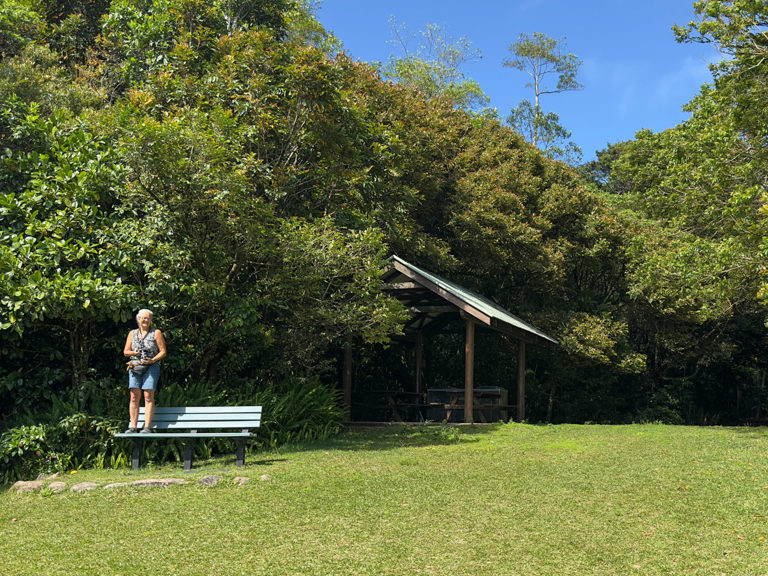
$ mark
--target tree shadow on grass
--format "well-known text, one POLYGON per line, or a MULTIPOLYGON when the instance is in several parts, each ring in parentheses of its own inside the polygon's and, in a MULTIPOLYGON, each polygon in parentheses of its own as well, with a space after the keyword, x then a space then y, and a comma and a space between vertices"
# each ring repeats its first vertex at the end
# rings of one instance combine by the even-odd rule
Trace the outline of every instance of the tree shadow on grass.
POLYGON ((352 450, 387 450, 408 447, 420 447, 446 445, 474 442, 498 429, 504 423, 464 425, 444 424, 384 424, 380 426, 361 426, 349 425, 337 436, 324 441, 303 446, 307 450, 317 449, 352 450))
POLYGON ((269 458, 271 459, 266 459, 254 460, 248 463, 258 466, 270 466, 274 464, 280 462, 286 462, 290 460, 287 458, 269 458))
POLYGON ((723 428, 734 432, 740 435, 746 436, 761 441, 765 441, 768 436, 768 426, 761 425, 759 426, 730 426, 723 428))

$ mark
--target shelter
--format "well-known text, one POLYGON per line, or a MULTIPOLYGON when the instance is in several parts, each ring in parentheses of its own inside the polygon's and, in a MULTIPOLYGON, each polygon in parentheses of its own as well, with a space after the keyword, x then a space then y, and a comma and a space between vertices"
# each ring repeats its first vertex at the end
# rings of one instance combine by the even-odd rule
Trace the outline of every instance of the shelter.
MULTIPOLYGON (((532 325, 515 316, 488 299, 444 278, 413 265, 393 254, 383 275, 384 284, 383 289, 398 298, 411 311, 411 318, 404 330, 415 335, 415 392, 419 395, 424 392, 423 372, 424 368, 424 332, 457 317, 465 322, 465 365, 463 404, 464 422, 473 421, 475 392, 474 377, 475 328, 478 324, 515 338, 518 342, 516 417, 521 422, 525 417, 525 368, 526 344, 545 345, 550 346, 559 344, 556 340, 532 325)), ((351 406, 351 351, 347 350, 345 361, 343 383, 347 407, 351 406)))

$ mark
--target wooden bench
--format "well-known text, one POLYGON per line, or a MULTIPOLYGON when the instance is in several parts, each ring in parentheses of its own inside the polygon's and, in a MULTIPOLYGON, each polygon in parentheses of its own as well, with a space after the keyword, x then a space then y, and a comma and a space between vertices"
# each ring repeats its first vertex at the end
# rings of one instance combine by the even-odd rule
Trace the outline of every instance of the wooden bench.
MULTIPOLYGON (((237 440, 236 464, 239 468, 245 462, 245 441, 252 436, 250 429, 261 427, 261 406, 230 406, 228 407, 156 407, 150 427, 151 433, 116 433, 115 438, 127 438, 133 440, 132 469, 139 470, 142 441, 165 439, 182 439, 184 443, 184 470, 191 470, 195 439, 201 438, 232 438, 237 440)), ((144 426, 145 408, 140 407, 138 425, 139 431, 144 426)))

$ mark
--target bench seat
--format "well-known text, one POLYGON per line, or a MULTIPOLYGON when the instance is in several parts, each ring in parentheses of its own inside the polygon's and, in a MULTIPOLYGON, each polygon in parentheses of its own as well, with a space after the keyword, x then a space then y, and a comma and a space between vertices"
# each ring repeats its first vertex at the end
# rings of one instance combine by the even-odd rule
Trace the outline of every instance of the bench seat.
MULTIPOLYGON (((184 470, 191 470, 194 441, 199 438, 237 438, 236 466, 243 466, 245 458, 245 441, 252 436, 251 429, 260 427, 261 419, 261 406, 229 406, 227 407, 156 407, 150 427, 151 433, 116 433, 115 438, 127 438, 133 441, 132 470, 139 469, 142 442, 149 440, 172 439, 182 439, 184 443, 184 470)), ((145 408, 141 406, 137 425, 140 430, 145 424, 145 408)))
MULTIPOLYGON (((168 433, 158 432, 152 432, 150 436, 141 436, 145 439, 182 438, 246 438, 253 436, 250 432, 199 432, 191 431, 189 432, 172 432, 168 433)), ((123 433, 114 435, 117 437, 132 438, 138 434, 132 433, 123 433)))

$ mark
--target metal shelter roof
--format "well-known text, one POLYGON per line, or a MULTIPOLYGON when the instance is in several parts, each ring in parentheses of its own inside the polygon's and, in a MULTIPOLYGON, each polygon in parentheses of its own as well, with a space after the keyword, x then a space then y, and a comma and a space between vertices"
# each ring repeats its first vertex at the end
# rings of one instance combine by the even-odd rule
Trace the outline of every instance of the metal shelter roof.
POLYGON ((390 263, 383 275, 384 289, 393 294, 410 309, 413 316, 406 329, 418 330, 459 314, 471 317, 480 324, 530 343, 550 345, 558 344, 557 340, 502 308, 490 300, 455 283, 411 264, 393 254, 389 259, 390 263))

